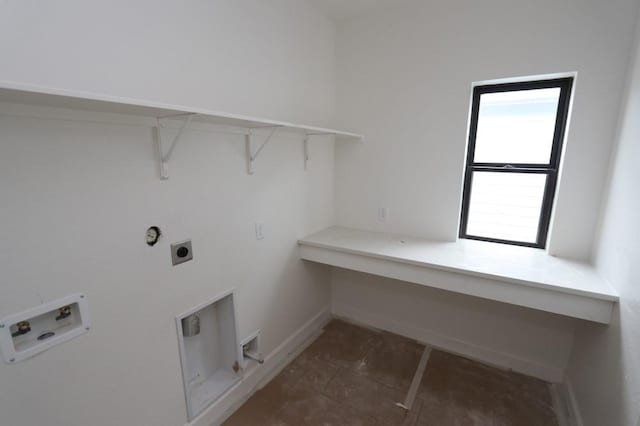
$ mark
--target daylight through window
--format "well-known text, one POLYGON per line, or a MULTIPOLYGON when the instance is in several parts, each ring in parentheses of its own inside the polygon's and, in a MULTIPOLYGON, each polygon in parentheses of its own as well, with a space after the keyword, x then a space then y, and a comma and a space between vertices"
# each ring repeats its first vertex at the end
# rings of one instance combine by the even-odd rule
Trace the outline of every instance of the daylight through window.
POLYGON ((545 247, 560 161, 561 147, 564 136, 573 78, 479 86, 474 87, 460 231, 460 237, 541 248, 545 247))

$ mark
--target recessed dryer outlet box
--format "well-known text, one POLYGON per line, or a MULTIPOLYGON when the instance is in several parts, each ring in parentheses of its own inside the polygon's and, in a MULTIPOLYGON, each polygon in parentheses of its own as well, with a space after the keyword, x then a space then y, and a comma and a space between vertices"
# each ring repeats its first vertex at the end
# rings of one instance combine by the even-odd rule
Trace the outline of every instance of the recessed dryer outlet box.
POLYGON ((171 244, 171 251, 172 263, 174 266, 189 261, 193 259, 193 254, 191 240, 186 240, 178 243, 171 244))
POLYGON ((33 308, 17 314, 7 316, 0 321, 0 348, 4 361, 8 363, 14 363, 26 359, 87 332, 91 328, 87 299, 84 294, 75 294, 33 308))

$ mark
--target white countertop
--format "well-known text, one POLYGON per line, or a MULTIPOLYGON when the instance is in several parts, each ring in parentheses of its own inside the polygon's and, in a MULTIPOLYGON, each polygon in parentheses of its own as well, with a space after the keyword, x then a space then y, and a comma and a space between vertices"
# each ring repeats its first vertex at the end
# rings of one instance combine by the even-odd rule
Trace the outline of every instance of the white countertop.
POLYGON ((436 242, 419 238, 338 227, 332 227, 303 238, 298 242, 302 246, 315 247, 430 268, 549 290, 563 293, 583 296, 604 301, 617 302, 618 296, 604 279, 600 278, 593 267, 584 263, 550 256, 544 250, 462 239, 456 242, 436 242))

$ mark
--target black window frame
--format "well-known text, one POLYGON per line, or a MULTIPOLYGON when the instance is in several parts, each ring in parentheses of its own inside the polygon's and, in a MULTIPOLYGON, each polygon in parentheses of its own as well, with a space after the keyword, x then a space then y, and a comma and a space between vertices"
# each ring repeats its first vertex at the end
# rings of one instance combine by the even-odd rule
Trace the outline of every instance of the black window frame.
POLYGON ((459 234, 460 238, 545 249, 557 183, 558 173, 569 110, 573 81, 573 77, 475 86, 473 90, 472 105, 464 183, 459 234), (553 141, 549 163, 545 164, 517 163, 496 163, 474 162, 477 128, 479 115, 480 99, 483 94, 537 89, 560 88, 553 141), (471 235, 467 233, 469 211, 474 172, 527 173, 547 174, 536 241, 532 243, 471 235))

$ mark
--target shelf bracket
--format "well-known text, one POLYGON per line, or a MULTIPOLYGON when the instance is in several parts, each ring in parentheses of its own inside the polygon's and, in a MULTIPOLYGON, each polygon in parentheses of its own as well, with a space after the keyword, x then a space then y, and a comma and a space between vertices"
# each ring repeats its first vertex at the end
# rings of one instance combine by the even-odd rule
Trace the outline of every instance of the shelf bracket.
POLYGON ((309 140, 309 135, 307 134, 306 133, 303 142, 304 162, 304 168, 305 172, 308 168, 309 156, 309 149, 308 144, 309 140))
MULTIPOLYGON (((166 180, 169 178, 168 169, 167 165, 172 155, 174 150, 180 139, 185 128, 189 125, 191 121, 197 114, 195 113, 179 114, 179 116, 184 117, 184 119, 177 133, 173 139, 166 153, 164 151, 162 142, 161 129, 163 126, 159 118, 156 119, 158 125, 153 127, 154 131, 154 138, 156 142, 160 163, 160 173, 161 179, 166 180)), ((161 117, 166 118, 178 117, 176 116, 169 117, 161 117)))
MULTIPOLYGON (((252 139, 255 135, 253 133, 250 129, 245 135, 245 148, 247 160, 247 171, 249 175, 254 175, 254 163, 264 148, 271 139, 274 134, 278 128, 283 126, 268 126, 272 130, 259 147, 254 153, 252 150, 252 139)), ((265 126, 260 128, 266 128, 265 126)))
POLYGON ((305 136, 303 140, 304 163, 304 171, 308 170, 308 162, 310 161, 309 146, 309 138, 312 136, 320 136, 335 135, 332 133, 305 133, 305 136))

